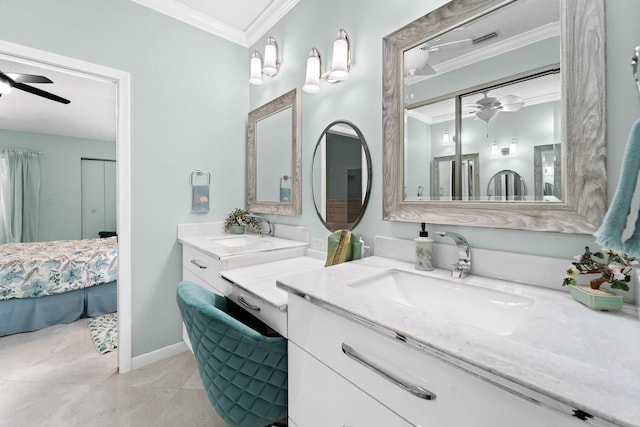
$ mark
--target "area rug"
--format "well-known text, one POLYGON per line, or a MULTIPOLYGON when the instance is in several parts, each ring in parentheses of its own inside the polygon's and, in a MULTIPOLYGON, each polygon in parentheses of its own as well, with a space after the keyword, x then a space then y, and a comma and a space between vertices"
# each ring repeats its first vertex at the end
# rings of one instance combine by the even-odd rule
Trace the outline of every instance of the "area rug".
POLYGON ((117 313, 110 313, 99 317, 91 319, 88 324, 90 335, 96 349, 100 354, 104 354, 114 350, 117 348, 118 340, 117 313))

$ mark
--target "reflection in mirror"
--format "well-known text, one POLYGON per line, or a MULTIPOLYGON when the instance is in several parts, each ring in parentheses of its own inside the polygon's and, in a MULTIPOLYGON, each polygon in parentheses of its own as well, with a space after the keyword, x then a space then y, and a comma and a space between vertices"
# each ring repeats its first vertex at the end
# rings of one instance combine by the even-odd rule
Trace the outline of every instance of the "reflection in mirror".
POLYGON ((560 154, 560 144, 548 144, 534 147, 534 194, 536 200, 553 201, 559 201, 563 199, 561 182, 562 176, 561 170, 562 166, 560 154))
POLYGON ((516 200, 524 200, 527 195, 527 189, 525 181, 517 172, 510 170, 502 170, 493 175, 489 181, 487 188, 487 193, 489 200, 503 201, 516 200))
POLYGON ((456 168, 456 156, 447 156, 434 158, 433 169, 433 179, 432 200, 453 200, 455 189, 454 182, 459 173, 461 177, 462 186, 461 200, 479 200, 479 153, 463 155, 461 161, 462 168, 456 168))
POLYGON ((604 117, 604 1, 585 2, 578 0, 453 0, 384 38, 383 71, 383 183, 383 217, 388 220, 509 228, 591 234, 598 227, 606 208, 606 175, 604 117), (557 151, 552 178, 548 167, 550 197, 529 193, 524 197, 496 200, 494 196, 484 192, 492 176, 503 170, 515 170, 527 182, 536 182, 535 146, 554 145, 557 151), (479 197, 467 197, 469 187, 462 184, 465 167, 452 174, 453 196, 442 199, 433 182, 436 157, 454 156, 457 164, 469 153, 478 153, 479 197), (588 41, 579 35, 588 34, 595 39, 588 41), (422 200, 417 200, 420 186, 423 190, 422 200))
POLYGON ((283 202, 280 192, 283 176, 291 176, 292 160, 292 131, 293 107, 288 107, 257 121, 256 126, 256 152, 257 158, 255 176, 256 174, 256 200, 262 202, 283 202))
POLYGON ((300 98, 298 90, 294 89, 250 112, 248 120, 247 171, 247 195, 248 211, 293 216, 300 214, 301 208, 300 178, 301 160, 301 129, 300 98))
POLYGON ((362 218, 368 202, 370 191, 372 172, 370 154, 365 140, 360 130, 350 122, 344 121, 335 121, 325 128, 316 145, 313 156, 312 173, 312 185, 313 197, 317 214, 325 226, 331 231, 342 229, 353 229, 362 218))

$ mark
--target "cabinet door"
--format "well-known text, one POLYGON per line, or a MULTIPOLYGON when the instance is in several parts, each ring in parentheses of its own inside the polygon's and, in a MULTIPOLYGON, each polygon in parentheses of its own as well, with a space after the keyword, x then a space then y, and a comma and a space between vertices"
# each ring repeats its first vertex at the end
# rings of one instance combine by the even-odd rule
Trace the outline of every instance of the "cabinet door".
POLYGON ((383 426, 388 427, 407 427, 412 425, 394 413, 330 369, 290 341, 288 349, 289 365, 289 417, 298 427, 326 427, 330 426, 361 427, 383 426))

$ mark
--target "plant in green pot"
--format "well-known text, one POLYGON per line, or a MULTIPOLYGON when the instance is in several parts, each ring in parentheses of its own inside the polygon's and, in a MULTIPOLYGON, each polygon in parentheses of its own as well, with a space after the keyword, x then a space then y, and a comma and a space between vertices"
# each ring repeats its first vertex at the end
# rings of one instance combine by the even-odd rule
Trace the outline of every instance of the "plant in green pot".
POLYGON ((619 310, 623 303, 623 297, 600 287, 606 282, 612 290, 628 291, 633 265, 637 264, 635 258, 608 248, 601 251, 591 252, 587 246, 584 253, 575 257, 576 261, 572 262, 566 271, 566 276, 561 285, 569 286, 571 294, 576 300, 595 310, 607 310, 612 311, 619 310), (582 275, 598 275, 589 280, 589 285, 578 284, 578 278, 582 275))
POLYGON ((262 224, 246 210, 241 208, 237 208, 230 212, 224 222, 224 231, 230 231, 237 234, 243 234, 245 231, 245 226, 250 225, 257 233, 262 234, 262 224))

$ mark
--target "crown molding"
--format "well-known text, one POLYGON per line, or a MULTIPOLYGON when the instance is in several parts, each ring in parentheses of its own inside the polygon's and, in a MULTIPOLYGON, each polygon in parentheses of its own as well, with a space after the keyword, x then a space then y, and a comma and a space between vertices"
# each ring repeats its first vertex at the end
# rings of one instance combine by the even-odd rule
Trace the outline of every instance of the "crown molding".
POLYGON ((188 7, 178 2, 163 0, 130 0, 132 1, 207 32, 247 48, 254 44, 265 32, 274 25, 297 4, 299 0, 277 0, 271 3, 256 19, 245 32, 241 30, 188 7))

